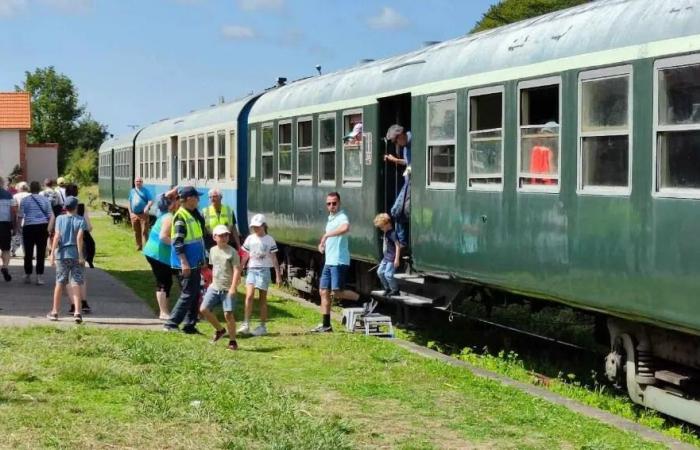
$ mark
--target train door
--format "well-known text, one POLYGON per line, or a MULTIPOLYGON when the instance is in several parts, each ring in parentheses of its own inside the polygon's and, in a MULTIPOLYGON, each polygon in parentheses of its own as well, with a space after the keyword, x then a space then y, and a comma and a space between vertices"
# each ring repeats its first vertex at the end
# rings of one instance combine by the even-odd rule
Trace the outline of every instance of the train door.
POLYGON ((170 158, 171 162, 170 166, 171 170, 170 185, 174 186, 178 184, 178 171, 179 167, 178 156, 179 152, 178 143, 178 136, 171 136, 171 143, 170 147, 171 149, 171 153, 170 158))
MULTIPOLYGON (((405 166, 396 164, 385 160, 389 154, 401 158, 403 149, 396 146, 385 138, 387 130, 394 124, 400 125, 408 132, 411 128, 411 94, 407 93, 378 99, 379 109, 378 131, 381 153, 378 160, 381 165, 377 173, 379 177, 377 185, 380 191, 378 205, 381 212, 385 212, 390 214, 405 182, 404 174, 406 170, 405 166)), ((406 241, 410 242, 408 223, 410 223, 409 217, 394 217, 394 221, 401 220, 405 222, 404 227, 406 231, 406 241)))

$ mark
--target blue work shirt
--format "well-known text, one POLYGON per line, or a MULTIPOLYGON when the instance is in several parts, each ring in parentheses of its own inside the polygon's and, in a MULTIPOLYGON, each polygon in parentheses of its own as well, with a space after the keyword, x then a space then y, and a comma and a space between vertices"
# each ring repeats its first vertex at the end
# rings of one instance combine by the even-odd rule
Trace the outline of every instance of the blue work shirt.
POLYGON ((129 200, 131 207, 131 211, 135 214, 143 214, 148 202, 152 201, 152 197, 150 193, 147 189, 143 189, 137 190, 136 188, 132 188, 129 195, 129 200))
POLYGON ((87 231, 87 224, 83 217, 75 215, 64 214, 57 217, 55 225, 56 229, 60 236, 56 252, 56 259, 60 260, 69 259, 79 259, 77 243, 77 236, 80 229, 87 231))
MULTIPOLYGON (((349 240, 348 233, 339 236, 327 237, 325 245, 325 264, 334 266, 341 265, 350 265, 349 240)), ((349 220, 343 209, 334 215, 329 215, 325 231, 328 233, 335 230, 344 224, 349 224, 349 220)))

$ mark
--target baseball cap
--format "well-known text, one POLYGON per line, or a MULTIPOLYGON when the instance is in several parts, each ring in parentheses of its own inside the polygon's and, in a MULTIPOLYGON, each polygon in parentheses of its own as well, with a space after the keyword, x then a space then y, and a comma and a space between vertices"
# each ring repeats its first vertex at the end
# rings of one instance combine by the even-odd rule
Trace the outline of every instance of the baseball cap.
POLYGON ((215 236, 226 234, 229 234, 230 232, 227 226, 222 224, 218 224, 220 225, 215 226, 212 233, 215 236))
POLYGON ((64 207, 68 210, 72 210, 76 208, 77 208, 79 202, 77 197, 71 196, 67 196, 64 203, 64 207))
POLYGON ((199 197, 201 194, 197 191, 195 187, 191 186, 182 186, 178 188, 178 196, 183 199, 195 196, 199 197))
POLYGON ((252 217, 250 224, 250 226, 254 226, 259 227, 264 225, 266 221, 265 216, 262 214, 257 214, 252 217))
POLYGON ((363 132, 363 125, 361 122, 355 124, 351 132, 346 135, 343 139, 343 140, 347 140, 356 138, 357 136, 363 132))
POLYGON ((404 130, 403 126, 396 124, 392 125, 391 125, 387 131, 386 135, 386 139, 393 142, 396 137, 402 133, 404 132, 404 130))

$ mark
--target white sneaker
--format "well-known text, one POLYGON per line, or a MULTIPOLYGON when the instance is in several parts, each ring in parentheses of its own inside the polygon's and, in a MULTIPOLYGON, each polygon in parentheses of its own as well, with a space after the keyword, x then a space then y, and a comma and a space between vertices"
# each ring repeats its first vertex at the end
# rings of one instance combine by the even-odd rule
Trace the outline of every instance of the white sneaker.
POLYGON ((45 283, 42 276, 37 275, 36 282, 37 285, 44 285, 45 283))
POLYGON ((250 330, 249 323, 247 322, 243 322, 241 326, 238 328, 237 333, 238 334, 250 334, 250 330))
POLYGON ((266 324, 261 324, 253 330, 252 335, 255 336, 263 336, 267 334, 266 324))
POLYGON ((29 284, 31 283, 31 279, 30 275, 26 274, 25 274, 23 278, 24 285, 25 284, 29 284))

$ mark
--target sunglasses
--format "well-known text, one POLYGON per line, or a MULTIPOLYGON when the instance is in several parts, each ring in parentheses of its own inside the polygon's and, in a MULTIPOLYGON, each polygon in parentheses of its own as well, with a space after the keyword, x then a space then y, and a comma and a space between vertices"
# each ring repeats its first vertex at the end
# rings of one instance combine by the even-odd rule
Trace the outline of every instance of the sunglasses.
POLYGON ((327 202, 326 205, 329 206, 336 206, 337 204, 337 202, 327 202))

